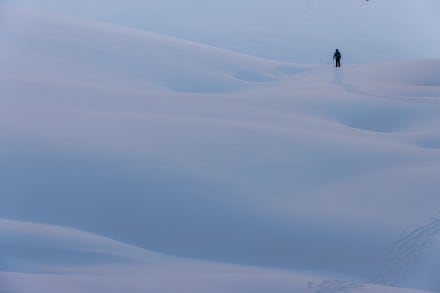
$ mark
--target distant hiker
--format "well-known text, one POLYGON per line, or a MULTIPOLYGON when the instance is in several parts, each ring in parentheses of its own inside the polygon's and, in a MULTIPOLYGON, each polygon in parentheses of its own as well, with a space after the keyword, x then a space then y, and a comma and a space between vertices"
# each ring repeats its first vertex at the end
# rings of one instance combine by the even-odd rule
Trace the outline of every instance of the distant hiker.
POLYGON ((341 65, 340 61, 342 56, 339 50, 337 48, 333 56, 333 58, 335 61, 336 67, 341 67, 341 65))

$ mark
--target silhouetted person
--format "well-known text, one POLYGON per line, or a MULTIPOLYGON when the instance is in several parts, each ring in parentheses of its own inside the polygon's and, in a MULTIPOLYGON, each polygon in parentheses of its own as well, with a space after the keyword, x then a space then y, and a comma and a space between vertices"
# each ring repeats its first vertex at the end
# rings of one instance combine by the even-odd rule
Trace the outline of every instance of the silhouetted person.
POLYGON ((341 67, 341 65, 340 61, 342 56, 339 50, 337 48, 333 56, 333 58, 335 61, 336 67, 341 67))

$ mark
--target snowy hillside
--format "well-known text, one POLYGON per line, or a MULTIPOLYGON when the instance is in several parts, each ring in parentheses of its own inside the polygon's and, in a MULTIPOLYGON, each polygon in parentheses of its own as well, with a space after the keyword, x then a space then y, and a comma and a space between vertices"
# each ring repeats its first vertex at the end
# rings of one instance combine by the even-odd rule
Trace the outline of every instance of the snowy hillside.
POLYGON ((385 62, 365 65, 345 64, 338 70, 329 65, 302 65, 254 57, 215 47, 118 25, 85 21, 1 6, 1 15, 7 15, 9 25, 0 34, 0 200, 0 292, 301 292, 417 292, 440 292, 437 269, 440 258, 439 174, 440 167, 440 61, 433 59, 385 62))
POLYGON ((122 1, 100 0, 82 0, 70 1, 48 0, 2 0, 21 7, 73 17, 80 19, 99 20, 173 36, 262 57, 304 63, 325 64, 331 61, 331 50, 341 47, 346 61, 350 63, 376 62, 386 60, 432 58, 438 56, 440 37, 438 33, 440 4, 439 0, 385 0, 334 0, 330 1, 318 0, 180 0, 126 0, 122 1))
MULTIPOLYGON (((35 293, 58 292, 194 292, 304 292, 349 292, 353 291, 396 293, 402 289, 357 282, 333 280, 302 273, 294 274, 290 272, 272 269, 254 268, 235 265, 217 264, 175 258, 153 253, 90 234, 70 229, 22 222, 1 220, 0 225, 2 244, 2 250, 8 254, 6 260, 14 264, 13 269, 0 273, 2 292, 31 292, 35 293)), ((422 293, 425 291, 404 289, 408 293, 422 293)))

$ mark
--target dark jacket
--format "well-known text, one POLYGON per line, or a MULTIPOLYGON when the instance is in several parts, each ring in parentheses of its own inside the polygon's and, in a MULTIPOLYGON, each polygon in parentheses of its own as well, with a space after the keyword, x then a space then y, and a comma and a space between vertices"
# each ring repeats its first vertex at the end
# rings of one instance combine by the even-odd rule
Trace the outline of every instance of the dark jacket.
POLYGON ((341 59, 341 54, 338 49, 337 49, 334 54, 333 57, 333 59, 341 59))

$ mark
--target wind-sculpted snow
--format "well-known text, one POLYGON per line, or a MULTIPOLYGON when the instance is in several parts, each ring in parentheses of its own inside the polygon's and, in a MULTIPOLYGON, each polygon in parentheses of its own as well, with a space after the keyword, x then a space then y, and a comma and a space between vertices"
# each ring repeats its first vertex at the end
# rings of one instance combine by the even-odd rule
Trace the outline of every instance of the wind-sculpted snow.
POLYGON ((395 242, 384 260, 383 265, 373 280, 376 283, 391 285, 399 284, 416 284, 424 289, 438 290, 439 282, 434 267, 438 265, 439 255, 438 251, 439 247, 440 221, 437 219, 420 227, 395 242))
POLYGON ((345 65, 337 70, 328 66, 291 64, 252 57, 208 46, 104 23, 89 23, 9 9, 7 15, 21 24, 2 32, 0 78, 0 212, 1 282, 7 292, 278 292, 412 292, 400 287, 440 291, 435 269, 438 258, 437 222, 429 220, 438 216, 440 181, 440 90, 438 79, 440 64, 437 60, 427 60, 365 65, 345 65), (427 257, 418 258, 420 251, 427 257))
MULTIPOLYGON (((161 292, 189 291, 194 292, 274 292, 356 292, 356 289, 362 288, 364 292, 399 292, 398 289, 377 286, 369 284, 357 285, 353 283, 323 280, 311 275, 274 270, 187 260, 158 254, 81 231, 53 226, 1 219, 0 224, 0 232, 2 243, 2 261, 0 271, 1 293, 24 292, 142 292, 148 291, 161 292), (10 261, 9 267, 5 267, 5 261, 10 261)), ((422 293, 422 291, 409 290, 405 292, 422 293)))
POLYGON ((3 265, 3 269, 10 269, 16 271, 21 271, 20 264, 33 263, 41 267, 35 269, 38 271, 45 267, 55 266, 59 265, 64 266, 75 264, 76 261, 89 263, 99 263, 107 258, 109 263, 115 262, 138 263, 148 260, 149 262, 160 263, 165 257, 159 254, 151 253, 139 248, 124 244, 89 233, 76 230, 43 224, 16 221, 14 220, 0 219, 0 224, 2 248, 2 257, 3 265), (57 253, 64 257, 71 257, 71 260, 63 259, 56 259, 57 253), (8 268, 7 263, 13 264, 8 268), (33 258, 28 258, 24 256, 30 256, 33 258))
POLYGON ((304 71, 307 67, 290 65, 247 56, 224 50, 143 31, 100 23, 91 23, 87 25, 74 20, 54 19, 20 10, 4 8, 10 14, 18 14, 23 21, 10 32, 5 34, 6 43, 0 44, 8 71, 8 76, 13 78, 17 71, 32 79, 43 74, 54 76, 61 81, 69 82, 76 81, 94 83, 116 78, 145 86, 149 84, 184 92, 223 92, 248 87, 254 83, 273 80, 286 72, 295 73, 304 71))
POLYGON ((440 22, 437 13, 440 9, 440 3, 436 0, 403 1, 399 0, 376 1, 352 0, 322 1, 316 0, 260 0, 256 1, 242 0, 127 0, 123 1, 93 0, 60 1, 54 0, 7 0, 12 4, 37 10, 75 17, 80 19, 103 20, 109 22, 166 34, 254 55, 280 60, 292 60, 296 62, 325 64, 331 61, 332 49, 341 48, 344 60, 350 63, 375 62, 379 60, 425 58, 437 57, 440 38, 437 32, 440 22))

